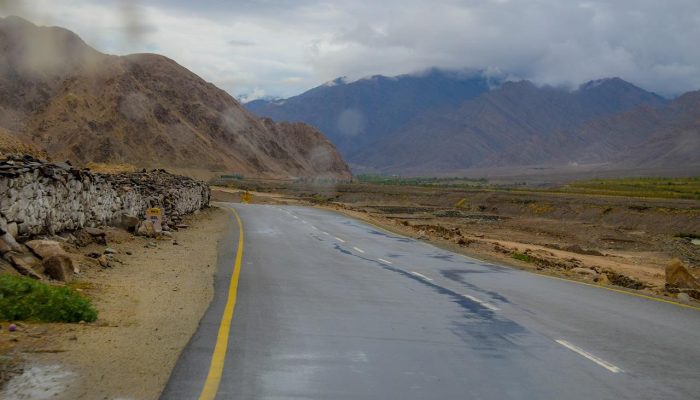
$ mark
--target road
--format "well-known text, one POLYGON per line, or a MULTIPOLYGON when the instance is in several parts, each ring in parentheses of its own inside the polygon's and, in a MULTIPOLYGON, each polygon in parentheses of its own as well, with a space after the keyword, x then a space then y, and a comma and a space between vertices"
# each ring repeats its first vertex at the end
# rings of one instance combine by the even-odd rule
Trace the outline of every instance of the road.
POLYGON ((199 328, 177 363, 162 399, 198 399, 206 382, 215 387, 208 398, 229 399, 688 399, 700 397, 700 310, 494 265, 452 253, 412 239, 390 234, 367 224, 330 212, 311 208, 235 204, 242 222, 244 241, 236 291, 230 284, 241 234, 233 216, 231 230, 221 245, 214 299, 199 328), (221 324, 227 301, 235 296, 235 307, 229 332, 221 324), (210 374, 217 352, 221 358, 220 381, 210 374))

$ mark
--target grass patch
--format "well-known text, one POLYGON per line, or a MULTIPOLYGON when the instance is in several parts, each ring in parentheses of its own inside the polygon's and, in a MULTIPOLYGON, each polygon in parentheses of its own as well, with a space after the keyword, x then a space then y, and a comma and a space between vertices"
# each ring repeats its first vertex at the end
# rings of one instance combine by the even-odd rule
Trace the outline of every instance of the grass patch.
POLYGON ((387 185, 409 186, 438 187, 469 188, 478 188, 488 184, 487 178, 474 179, 462 177, 448 177, 444 178, 432 177, 410 177, 390 176, 378 175, 360 174, 355 177, 359 182, 364 183, 387 185))
POLYGON ((77 322, 82 321, 91 322, 97 320, 97 312, 91 304, 90 300, 68 287, 51 286, 41 282, 25 277, 20 277, 9 275, 0 275, 0 320, 33 320, 47 322, 77 322))
POLYGON ((517 252, 513 252, 511 255, 512 258, 518 260, 530 263, 535 263, 537 260, 529 255, 524 253, 517 252))
POLYGON ((700 177, 688 177, 686 178, 633 178, 611 179, 597 179, 586 181, 573 182, 561 188, 559 191, 572 193, 633 197, 666 198, 677 199, 695 199, 700 200, 700 177))

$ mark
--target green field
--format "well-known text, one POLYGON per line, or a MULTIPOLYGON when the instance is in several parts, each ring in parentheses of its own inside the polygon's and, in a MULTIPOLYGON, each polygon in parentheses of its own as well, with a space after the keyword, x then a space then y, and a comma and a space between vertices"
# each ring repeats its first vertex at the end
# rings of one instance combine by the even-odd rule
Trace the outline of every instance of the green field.
POLYGON ((687 178, 633 178, 611 179, 598 179, 573 182, 560 188, 557 191, 572 193, 634 197, 667 198, 680 199, 693 199, 700 200, 700 177, 691 177, 687 178))
POLYGON ((488 180, 484 178, 479 179, 475 179, 455 177, 444 178, 428 177, 407 177, 393 176, 371 175, 363 174, 355 177, 360 183, 366 183, 388 185, 415 186, 427 186, 450 187, 484 187, 488 185, 488 180))
POLYGON ((372 184, 389 185, 431 187, 458 188, 492 190, 525 191, 531 191, 557 193, 569 193, 593 195, 680 199, 691 199, 700 200, 700 177, 676 178, 635 178, 597 179, 582 181, 575 181, 562 186, 546 188, 530 188, 525 183, 513 184, 494 184, 485 179, 412 177, 360 175, 355 178, 360 182, 372 184))

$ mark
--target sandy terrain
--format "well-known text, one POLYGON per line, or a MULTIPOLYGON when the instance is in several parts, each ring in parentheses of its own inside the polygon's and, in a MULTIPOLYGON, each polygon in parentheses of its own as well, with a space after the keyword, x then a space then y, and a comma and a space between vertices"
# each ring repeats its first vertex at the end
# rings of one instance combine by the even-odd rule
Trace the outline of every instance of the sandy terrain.
MULTIPOLYGON (((107 245, 117 251, 117 261, 112 268, 89 267, 71 284, 89 296, 100 313, 97 322, 88 324, 21 324, 18 332, 11 334, 6 330, 0 331, 0 353, 4 349, 5 360, 18 356, 24 360, 24 373, 10 381, 0 396, 9 399, 157 399, 180 353, 194 332, 213 295, 213 275, 216 268, 217 244, 226 227, 229 215, 224 209, 212 208, 188 218, 189 228, 174 233, 174 241, 137 238, 126 234, 112 238, 107 245)), ((93 245, 80 250, 85 253, 104 250, 104 246, 93 245)))

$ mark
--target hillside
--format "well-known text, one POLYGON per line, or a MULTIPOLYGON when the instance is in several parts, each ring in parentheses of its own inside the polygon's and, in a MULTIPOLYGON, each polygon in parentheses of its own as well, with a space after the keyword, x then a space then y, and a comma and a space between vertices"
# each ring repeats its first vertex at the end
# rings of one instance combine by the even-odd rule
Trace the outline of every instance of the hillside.
POLYGON ((582 161, 595 160, 593 154, 607 154, 610 163, 619 168, 652 168, 673 165, 683 168, 700 168, 700 91, 693 91, 680 96, 665 107, 659 108, 640 107, 629 112, 602 119, 586 126, 577 132, 582 142, 588 142, 608 144, 607 148, 618 151, 603 151, 600 145, 593 145, 588 148, 580 148, 578 154, 582 161))
MULTIPOLYGON (((432 111, 412 120, 407 127, 373 143, 370 149, 352 155, 349 159, 356 164, 378 169, 385 172, 418 174, 460 170, 471 168, 505 167, 538 165, 545 166, 568 165, 590 155, 579 149, 596 144, 602 146, 600 137, 576 135, 576 129, 587 123, 633 109, 641 105, 654 109, 663 106, 664 100, 619 79, 610 79, 597 83, 584 85, 575 91, 549 87, 539 87, 527 81, 510 82, 458 107, 432 111)), ((605 146, 604 151, 609 153, 614 150, 605 146)))
POLYGON ((166 167, 240 173, 251 176, 282 177, 313 177, 349 179, 349 169, 330 142, 317 130, 305 124, 276 123, 254 117, 229 95, 168 58, 153 54, 114 56, 102 54, 91 48, 72 32, 57 27, 38 27, 20 18, 9 17, 0 20, 0 62, 7 67, 0 69, 0 126, 46 149, 51 157, 79 162, 129 163, 142 167, 166 167))

